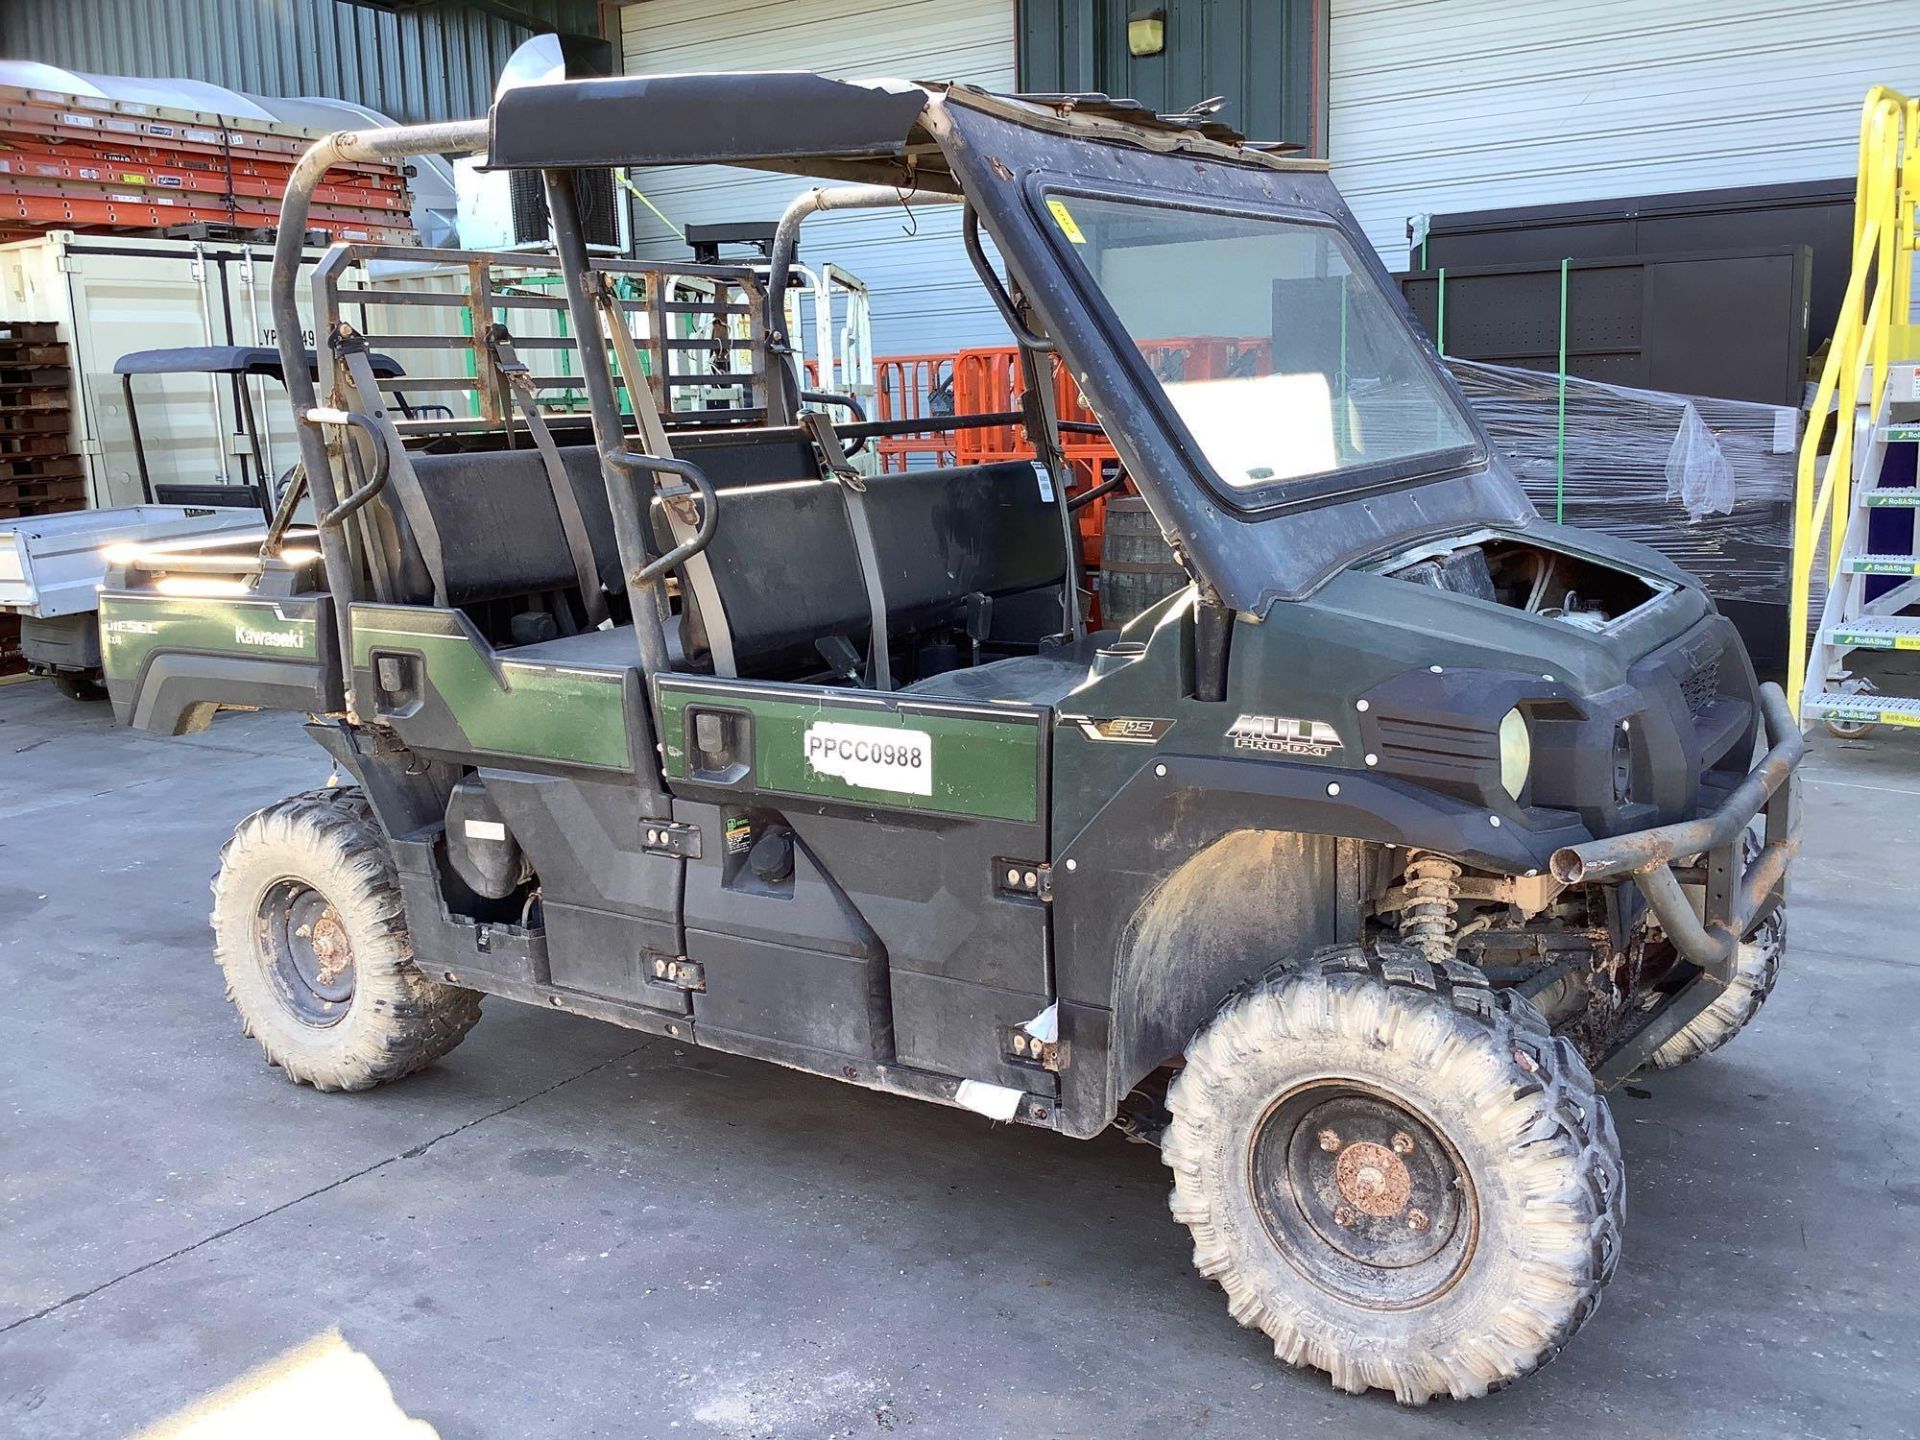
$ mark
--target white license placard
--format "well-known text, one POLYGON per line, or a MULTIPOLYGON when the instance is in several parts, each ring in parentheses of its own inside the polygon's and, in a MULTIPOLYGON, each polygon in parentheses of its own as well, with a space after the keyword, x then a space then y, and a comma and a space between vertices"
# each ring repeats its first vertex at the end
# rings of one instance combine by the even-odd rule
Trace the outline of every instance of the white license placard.
POLYGON ((923 796, 932 795, 932 740, 929 732, 839 722, 817 721, 808 726, 803 737, 805 760, 814 772, 837 777, 856 787, 923 796))

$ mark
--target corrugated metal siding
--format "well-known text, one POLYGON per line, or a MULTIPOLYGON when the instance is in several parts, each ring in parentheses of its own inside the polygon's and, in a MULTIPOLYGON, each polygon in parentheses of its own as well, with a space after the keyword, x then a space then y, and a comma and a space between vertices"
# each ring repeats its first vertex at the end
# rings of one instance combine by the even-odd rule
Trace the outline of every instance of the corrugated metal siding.
POLYGON ((1618 0, 1602 5, 1539 4, 1537 0, 1334 0, 1330 42, 1330 151, 1338 184, 1390 269, 1407 265, 1406 218, 1410 215, 1846 176, 1854 172, 1859 107, 1870 84, 1891 82, 1911 91, 1916 56, 1913 0, 1824 0, 1820 4, 1754 0, 1618 0))
MULTIPOLYGON (((1014 88, 1014 0, 887 0, 863 4, 839 0, 652 0, 623 10, 623 69, 629 74, 707 71, 814 70, 833 75, 966 80, 1003 91, 1014 88)), ((958 207, 941 206, 906 216, 901 210, 823 215, 808 221, 802 233, 802 259, 838 263, 870 286, 875 354, 889 355, 1008 343, 1008 336, 967 263, 959 241, 958 207)), ((633 174, 636 182, 675 224, 775 219, 806 181, 709 167, 677 167, 633 174)), ((636 237, 641 255, 685 258, 686 247, 642 207, 635 206, 636 237)))
MULTIPOLYGON (((264 96, 330 96, 370 107, 407 123, 484 114, 501 65, 531 31, 503 19, 451 4, 399 15, 339 0, 0 0, 0 54, 90 73, 193 78, 264 96)), ((516 0, 521 10, 549 18, 560 30, 597 35, 599 22, 595 0, 516 0)))
POLYGON ((1020 0, 1020 84, 1028 92, 1091 90, 1136 99, 1163 113, 1177 111, 1218 95, 1227 102, 1219 118, 1254 139, 1291 141, 1324 152, 1325 0, 1163 0, 1165 48, 1159 55, 1131 56, 1126 35, 1129 17, 1144 8, 1134 0, 1020 0))

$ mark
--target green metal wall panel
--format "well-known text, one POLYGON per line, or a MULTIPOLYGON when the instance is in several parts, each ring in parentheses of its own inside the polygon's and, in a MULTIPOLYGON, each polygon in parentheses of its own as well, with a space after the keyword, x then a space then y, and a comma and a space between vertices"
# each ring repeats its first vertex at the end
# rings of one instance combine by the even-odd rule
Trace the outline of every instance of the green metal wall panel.
POLYGON ((1175 112, 1217 95, 1228 102, 1220 118, 1254 139, 1292 141, 1324 155, 1327 36, 1325 0, 1059 0, 1019 0, 1020 86, 1027 92, 1096 91, 1136 99, 1162 112, 1175 112), (1159 55, 1134 57, 1127 48, 1128 16, 1152 10, 1165 13, 1165 48, 1159 55))

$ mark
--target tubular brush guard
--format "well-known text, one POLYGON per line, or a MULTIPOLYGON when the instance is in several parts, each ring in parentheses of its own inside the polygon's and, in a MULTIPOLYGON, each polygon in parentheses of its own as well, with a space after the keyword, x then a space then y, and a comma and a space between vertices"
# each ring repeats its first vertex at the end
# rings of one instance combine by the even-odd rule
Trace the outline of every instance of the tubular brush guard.
POLYGON ((1571 885, 1631 876, 1680 955, 1700 970, 1697 976, 1665 1000, 1644 1025, 1616 1047, 1595 1073, 1601 1084, 1612 1084, 1637 1070, 1658 1047, 1708 1007, 1728 987, 1742 941, 1781 903, 1785 872, 1800 843, 1798 798, 1792 775, 1804 757, 1804 740, 1779 685, 1762 684, 1758 700, 1770 749, 1714 812, 1696 819, 1562 848, 1550 858, 1554 878, 1571 885), (1673 867, 1696 859, 1704 865, 1705 914, 1697 915, 1673 867), (1741 838, 1756 815, 1766 814, 1765 845, 1740 874, 1741 838))

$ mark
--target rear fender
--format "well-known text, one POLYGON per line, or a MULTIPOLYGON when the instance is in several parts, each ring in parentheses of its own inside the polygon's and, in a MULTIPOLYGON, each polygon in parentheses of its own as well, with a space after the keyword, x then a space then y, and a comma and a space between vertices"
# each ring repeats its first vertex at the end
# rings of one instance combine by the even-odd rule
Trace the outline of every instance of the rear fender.
POLYGON ((117 722, 159 734, 176 735, 205 729, 218 706, 328 713, 345 709, 331 598, 326 595, 282 597, 207 597, 166 595, 151 591, 110 590, 100 593, 101 660, 117 722))

